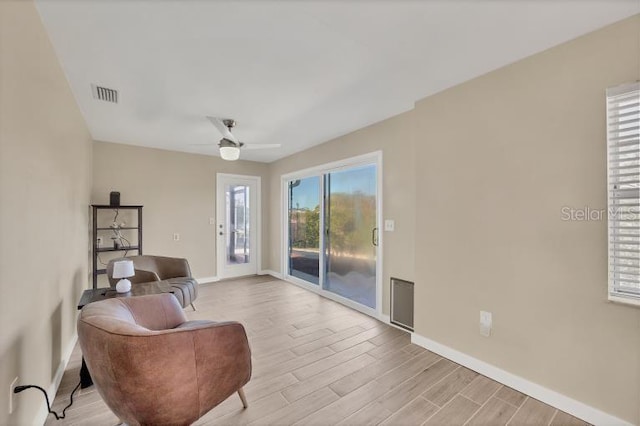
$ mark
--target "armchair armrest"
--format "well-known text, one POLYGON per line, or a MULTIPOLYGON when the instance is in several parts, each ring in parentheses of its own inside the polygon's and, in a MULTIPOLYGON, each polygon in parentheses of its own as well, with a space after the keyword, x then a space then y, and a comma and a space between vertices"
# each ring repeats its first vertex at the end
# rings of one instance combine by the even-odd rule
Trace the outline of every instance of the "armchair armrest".
POLYGON ((202 415, 244 386, 250 379, 252 370, 251 359, 251 352, 245 330, 242 324, 235 322, 226 322, 214 323, 207 321, 191 321, 181 325, 173 330, 188 331, 192 335, 195 354, 196 368, 199 388, 198 392, 202 415))

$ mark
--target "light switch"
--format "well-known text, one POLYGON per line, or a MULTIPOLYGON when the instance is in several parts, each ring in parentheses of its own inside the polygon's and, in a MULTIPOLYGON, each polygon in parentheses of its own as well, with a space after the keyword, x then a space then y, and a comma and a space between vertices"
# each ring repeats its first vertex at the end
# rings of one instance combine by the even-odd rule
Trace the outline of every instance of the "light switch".
POLYGON ((395 221, 393 220, 385 220, 384 223, 384 230, 389 232, 393 232, 395 228, 395 221))
POLYGON ((209 225, 215 225, 215 219, 214 217, 210 217, 209 220, 209 225))

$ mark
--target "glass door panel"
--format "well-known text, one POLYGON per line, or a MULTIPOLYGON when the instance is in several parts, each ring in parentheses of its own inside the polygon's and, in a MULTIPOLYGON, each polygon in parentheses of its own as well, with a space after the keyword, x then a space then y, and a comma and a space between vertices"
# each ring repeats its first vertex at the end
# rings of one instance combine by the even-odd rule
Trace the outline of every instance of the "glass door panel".
POLYGON ((371 308, 376 308, 376 258, 377 232, 376 223, 377 195, 377 172, 374 164, 325 174, 325 215, 326 235, 325 239, 326 273, 323 288, 326 290, 371 308))
POLYGON ((288 193, 289 199, 288 217, 289 231, 288 274, 317 285, 320 279, 320 178, 317 176, 307 178, 288 181, 288 193))
POLYGON ((225 191, 226 205, 226 259, 227 265, 245 264, 250 262, 251 251, 250 248, 251 231, 250 224, 250 187, 245 185, 226 185, 225 191))

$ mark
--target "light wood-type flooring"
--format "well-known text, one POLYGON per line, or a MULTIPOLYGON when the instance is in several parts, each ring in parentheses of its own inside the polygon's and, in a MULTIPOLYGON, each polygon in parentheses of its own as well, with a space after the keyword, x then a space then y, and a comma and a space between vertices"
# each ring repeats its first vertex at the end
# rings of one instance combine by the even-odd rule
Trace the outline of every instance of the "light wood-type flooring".
MULTIPOLYGON (((259 276, 201 285, 196 312, 186 309, 188 319, 237 320, 245 325, 253 354, 253 377, 245 387, 249 407, 244 410, 236 393, 198 421, 197 425, 374 425, 585 425, 582 421, 411 343, 409 334, 301 288, 269 276, 259 276)), ((102 401, 92 386, 78 393, 64 420, 56 422, 51 414, 46 424, 65 425, 117 425, 119 420, 102 401)), ((69 394, 78 381, 81 355, 77 346, 67 368, 53 406, 59 413, 68 402, 69 394)))

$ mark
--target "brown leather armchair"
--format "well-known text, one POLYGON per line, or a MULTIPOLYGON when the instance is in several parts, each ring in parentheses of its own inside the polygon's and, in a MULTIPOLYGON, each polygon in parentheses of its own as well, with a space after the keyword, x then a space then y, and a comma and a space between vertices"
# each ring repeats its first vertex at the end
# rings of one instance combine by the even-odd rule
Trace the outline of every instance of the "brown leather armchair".
POLYGON ((244 327, 236 322, 188 321, 174 296, 167 294, 152 295, 126 298, 114 298, 92 303, 83 308, 77 322, 79 342, 88 368, 97 390, 111 410, 124 422, 130 425, 184 425, 192 423, 237 391, 246 409, 247 405, 242 388, 251 377, 251 355, 244 327))
POLYGON ((111 287, 115 287, 119 279, 113 279, 113 266, 114 262, 125 259, 133 261, 135 270, 135 276, 128 279, 134 284, 155 281, 167 281, 172 288, 174 294, 183 308, 190 305, 195 312, 196 309, 193 303, 198 295, 198 285, 196 280, 191 275, 191 271, 187 260, 182 258, 146 255, 142 255, 110 260, 107 266, 107 274, 111 287))

